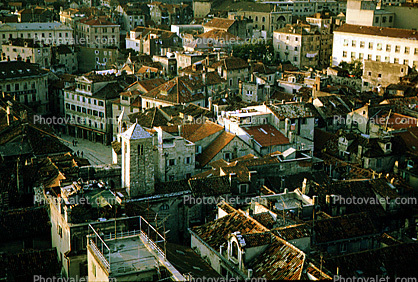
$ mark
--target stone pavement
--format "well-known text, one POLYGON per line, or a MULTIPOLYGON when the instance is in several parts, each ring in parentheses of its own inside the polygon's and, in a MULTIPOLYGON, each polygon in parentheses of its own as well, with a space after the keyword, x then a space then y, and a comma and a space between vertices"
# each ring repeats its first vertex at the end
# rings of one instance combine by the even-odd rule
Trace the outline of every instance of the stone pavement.
POLYGON ((64 140, 61 140, 64 144, 71 148, 75 152, 79 151, 81 157, 81 152, 83 152, 83 157, 89 160, 92 165, 103 164, 112 164, 112 150, 111 146, 107 146, 100 143, 88 141, 88 140, 76 138, 68 135, 62 134, 61 137, 64 140), (73 146, 73 140, 77 140, 78 142, 76 146, 73 146))

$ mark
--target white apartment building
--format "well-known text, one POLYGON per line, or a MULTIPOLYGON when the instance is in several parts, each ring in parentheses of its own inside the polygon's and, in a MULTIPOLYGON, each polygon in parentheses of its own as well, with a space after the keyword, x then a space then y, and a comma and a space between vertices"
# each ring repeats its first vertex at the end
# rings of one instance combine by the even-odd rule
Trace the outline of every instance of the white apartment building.
POLYGON ((378 8, 375 1, 365 0, 348 0, 347 3, 346 19, 346 23, 356 25, 372 26, 389 27, 394 27, 395 17, 395 13, 383 10, 378 8))
POLYGON ((74 44, 73 33, 72 28, 65 25, 61 23, 55 22, 53 23, 8 23, 0 24, 0 44, 4 44, 8 42, 9 39, 21 38, 28 39, 36 39, 46 44, 53 44, 57 45, 66 44, 74 44))
POLYGON ((319 62, 321 43, 321 36, 317 28, 319 27, 308 24, 299 24, 290 25, 273 32, 273 45, 276 56, 282 61, 290 61, 295 66, 299 68, 306 66, 317 66, 319 62))
POLYGON ((76 33, 76 42, 82 46, 92 48, 119 47, 120 39, 120 26, 103 19, 92 19, 87 18, 78 22, 75 29, 76 33))
POLYGON ((77 138, 82 138, 97 142, 108 143, 112 141, 112 101, 119 96, 121 89, 118 84, 114 75, 102 75, 91 72, 76 78, 75 86, 64 89, 64 95, 65 115, 67 120, 72 122, 68 126, 68 134, 77 138))
POLYGON ((361 26, 346 24, 334 31, 332 59, 332 64, 336 66, 342 61, 349 62, 358 59, 363 60, 363 59, 407 65, 413 68, 418 67, 418 31, 412 30, 365 26, 361 26))

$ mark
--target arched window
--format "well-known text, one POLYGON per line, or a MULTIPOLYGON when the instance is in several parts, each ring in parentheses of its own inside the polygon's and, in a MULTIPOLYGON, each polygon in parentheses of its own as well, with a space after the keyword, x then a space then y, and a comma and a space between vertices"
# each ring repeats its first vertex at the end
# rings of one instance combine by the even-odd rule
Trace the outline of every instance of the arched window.
POLYGON ((233 257, 238 260, 238 245, 236 241, 235 241, 233 242, 232 243, 232 249, 231 253, 232 257, 233 257))
POLYGON ((262 22, 265 22, 265 17, 262 17, 262 22))

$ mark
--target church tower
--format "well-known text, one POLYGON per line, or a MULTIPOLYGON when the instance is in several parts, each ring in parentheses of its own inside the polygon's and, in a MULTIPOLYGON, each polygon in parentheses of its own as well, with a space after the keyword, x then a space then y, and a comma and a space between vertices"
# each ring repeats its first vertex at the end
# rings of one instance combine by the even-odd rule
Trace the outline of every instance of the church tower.
POLYGON ((125 187, 127 192, 130 197, 153 194, 154 190, 154 155, 153 151, 154 143, 154 137, 137 123, 135 123, 120 135, 121 139, 122 155, 122 187, 125 187))

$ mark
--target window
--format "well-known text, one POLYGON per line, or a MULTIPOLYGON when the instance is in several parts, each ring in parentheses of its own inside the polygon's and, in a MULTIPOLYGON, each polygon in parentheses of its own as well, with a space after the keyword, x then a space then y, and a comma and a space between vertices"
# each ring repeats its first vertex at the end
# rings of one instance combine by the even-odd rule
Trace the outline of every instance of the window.
POLYGON ((410 52, 410 47, 405 47, 404 53, 407 54, 411 53, 410 52))
POLYGON ((294 62, 297 62, 298 60, 299 59, 295 56, 294 58, 294 62))
POLYGON ((370 75, 372 74, 369 70, 368 75, 368 76, 372 76, 370 75))
POLYGON ((343 57, 346 58, 347 56, 347 52, 345 51, 343 51, 343 57))
POLYGON ((371 49, 373 49, 373 43, 371 42, 369 42, 368 48, 371 49))
POLYGON ((62 228, 59 224, 58 227, 58 231, 57 229, 58 232, 58 234, 61 238, 62 236, 62 228))
POLYGON ((168 162, 168 166, 174 166, 176 164, 176 160, 174 159, 169 159, 168 162))
POLYGON ((404 61, 404 65, 409 65, 409 60, 405 59, 404 61))
POLYGON ((355 59, 355 52, 351 52, 351 59, 355 59))
POLYGON ((98 106, 104 106, 104 102, 103 101, 99 101, 98 104, 98 106))
POLYGON ((231 251, 231 256, 236 259, 238 260, 238 245, 236 241, 234 241, 232 242, 231 251))
POLYGON ((343 47, 344 46, 348 46, 348 39, 344 39, 343 47))
POLYGON ((382 21, 384 23, 386 23, 386 18, 387 17, 383 16, 382 21))
POLYGON ((162 204, 159 209, 160 210, 162 211, 169 210, 169 205, 167 204, 162 204))
POLYGON ((380 51, 382 50, 382 45, 383 44, 379 43, 377 45, 377 50, 380 51))
POLYGON ((341 247, 340 251, 341 249, 341 253, 343 253, 347 251, 347 243, 343 243, 340 245, 341 247))
POLYGON ((379 18, 377 16, 375 19, 375 23, 378 23, 379 22, 379 18))
POLYGON ((372 55, 370 54, 368 54, 368 60, 372 60, 372 55))
POLYGON ((103 112, 99 112, 99 117, 103 118, 104 117, 104 113, 103 112))
POLYGON ((417 55, 418 55, 418 48, 415 48, 414 50, 414 54, 417 55))
POLYGON ((294 51, 298 51, 298 47, 295 47, 294 51))
POLYGON ((262 17, 262 22, 265 22, 265 17, 262 17))
POLYGON ((393 20, 393 16, 389 16, 389 22, 392 22, 393 20))
POLYGON ((92 114, 92 110, 91 109, 87 109, 87 114, 91 115, 92 114))
POLYGON ((385 145, 385 149, 388 150, 386 151, 391 150, 391 143, 388 143, 385 145))
POLYGON ((356 47, 356 40, 352 40, 352 47, 356 47))
POLYGON ((379 73, 378 76, 378 78, 381 78, 382 76, 383 75, 379 73))
POLYGON ((385 58, 385 62, 389 63, 390 61, 390 57, 386 56, 385 58))
POLYGON ((362 60, 364 56, 364 54, 363 53, 359 53, 359 59, 362 60))
POLYGON ((365 44, 365 42, 364 41, 360 41, 360 48, 364 48, 365 44))
POLYGON ((395 52, 398 53, 400 52, 400 46, 396 45, 395 48, 395 52))
POLYGON ((386 45, 386 51, 389 52, 391 51, 391 45, 387 44, 389 45, 386 45))
POLYGON ((380 55, 376 55, 376 61, 379 62, 381 61, 381 56, 380 55))
POLYGON ((184 160, 185 165, 186 164, 190 164, 191 162, 191 157, 185 157, 184 160))
POLYGON ((238 189, 238 193, 241 194, 248 193, 248 191, 249 185, 247 184, 239 184, 238 189))
POLYGON ((77 112, 81 112, 81 107, 79 106, 77 106, 77 112))
POLYGON ((224 153, 224 160, 228 160, 227 161, 231 159, 232 159, 232 154, 228 152, 226 153, 224 153))
POLYGON ((398 64, 399 63, 399 59, 398 58, 394 58, 394 63, 398 64))

